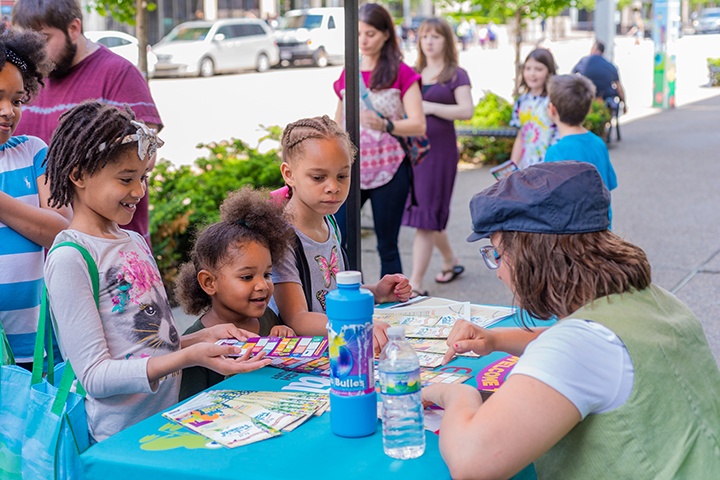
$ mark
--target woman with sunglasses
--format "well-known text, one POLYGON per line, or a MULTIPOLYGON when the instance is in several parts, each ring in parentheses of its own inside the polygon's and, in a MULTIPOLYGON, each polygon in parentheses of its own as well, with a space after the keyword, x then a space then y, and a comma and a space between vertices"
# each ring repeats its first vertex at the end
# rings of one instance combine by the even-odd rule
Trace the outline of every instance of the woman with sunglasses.
POLYGON ((720 374, 698 319, 685 305, 668 292, 651 283, 650 266, 644 251, 608 231, 609 193, 596 169, 589 164, 577 162, 541 163, 519 171, 475 196, 470 203, 474 232, 467 241, 489 238, 491 245, 480 249, 486 263, 513 292, 516 305, 526 314, 541 320, 559 319, 547 329, 514 328, 485 330, 463 321, 456 324, 448 339, 449 356, 471 350, 481 355, 498 350, 522 356, 502 386, 485 403, 476 389, 468 385, 434 385, 423 389, 423 401, 446 408, 440 429, 440 450, 454 478, 509 478, 534 461, 539 478, 565 479, 592 478, 714 478, 720 470, 720 374))

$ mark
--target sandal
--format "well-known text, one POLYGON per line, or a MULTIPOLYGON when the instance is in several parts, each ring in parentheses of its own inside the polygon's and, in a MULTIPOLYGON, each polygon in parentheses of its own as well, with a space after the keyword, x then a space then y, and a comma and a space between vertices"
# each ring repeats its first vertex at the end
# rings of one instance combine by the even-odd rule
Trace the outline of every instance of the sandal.
POLYGON ((411 292, 409 299, 412 299, 423 296, 425 297, 429 296, 429 292, 427 290, 423 291, 412 289, 411 292))
POLYGON ((437 276, 435 278, 436 283, 447 283, 451 282, 464 272, 465 268, 461 265, 456 265, 448 270, 444 270, 437 276))

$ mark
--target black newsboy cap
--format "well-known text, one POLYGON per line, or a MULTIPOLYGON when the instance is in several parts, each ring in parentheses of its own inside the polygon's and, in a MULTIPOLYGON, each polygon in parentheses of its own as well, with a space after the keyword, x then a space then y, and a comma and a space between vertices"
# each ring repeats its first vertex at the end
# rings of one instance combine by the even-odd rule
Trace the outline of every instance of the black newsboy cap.
POLYGON ((533 233, 564 234, 586 233, 607 230, 609 226, 608 212, 610 204, 610 194, 596 168, 587 162, 562 161, 537 164, 515 172, 474 196, 470 203, 470 209, 474 233, 468 237, 467 242, 479 240, 499 231, 513 231, 533 233))

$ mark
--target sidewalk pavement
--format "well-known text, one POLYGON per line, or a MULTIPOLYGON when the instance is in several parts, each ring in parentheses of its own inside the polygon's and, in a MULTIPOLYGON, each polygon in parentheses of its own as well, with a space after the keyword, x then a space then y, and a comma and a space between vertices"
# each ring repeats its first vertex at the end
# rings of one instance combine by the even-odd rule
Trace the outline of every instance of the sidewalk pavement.
MULTIPOLYGON (((720 219, 720 137, 717 128, 720 117, 720 89, 717 96, 642 118, 622 125, 623 142, 611 144, 610 156, 617 173, 619 186, 613 193, 613 225, 615 233, 644 249, 651 263, 653 282, 674 293, 692 309, 701 320, 716 360, 720 364, 720 219)), ((433 279, 442 266, 440 255, 435 251, 423 286, 431 295, 488 304, 512 304, 512 296, 495 274, 486 268, 478 250, 484 242, 467 243, 465 239, 472 232, 468 205, 472 196, 495 182, 486 167, 459 172, 454 193, 448 233, 460 263, 466 267, 465 273, 449 284, 436 284, 433 279)), ((363 238, 362 267, 366 281, 371 282, 379 278, 379 260, 376 253, 374 234, 363 238)), ((412 243, 414 230, 403 226, 400 241, 404 272, 409 276, 412 269, 412 243)))

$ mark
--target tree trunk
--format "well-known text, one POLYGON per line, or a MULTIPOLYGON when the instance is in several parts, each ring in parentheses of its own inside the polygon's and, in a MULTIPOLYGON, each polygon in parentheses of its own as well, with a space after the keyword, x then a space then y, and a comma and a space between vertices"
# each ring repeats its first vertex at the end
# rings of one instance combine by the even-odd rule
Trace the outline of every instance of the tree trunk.
POLYGON ((513 92, 513 97, 516 98, 519 92, 519 87, 522 77, 522 66, 520 62, 520 54, 522 39, 522 7, 517 9, 514 16, 515 24, 515 58, 514 62, 515 68, 515 84, 513 92))
POLYGON ((147 81, 149 77, 148 73, 147 50, 148 43, 146 19, 146 12, 147 4, 146 0, 136 0, 136 36, 138 40, 138 67, 147 81))

